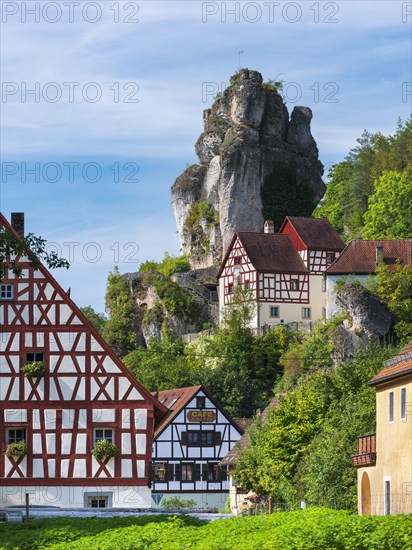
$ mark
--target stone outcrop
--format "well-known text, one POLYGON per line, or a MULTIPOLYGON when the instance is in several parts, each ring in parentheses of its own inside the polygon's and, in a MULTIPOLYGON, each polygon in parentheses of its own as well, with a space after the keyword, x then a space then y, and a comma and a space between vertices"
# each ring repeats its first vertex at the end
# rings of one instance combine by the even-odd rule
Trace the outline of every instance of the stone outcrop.
MULTIPOLYGON (((284 172, 288 173, 281 192, 291 197, 297 196, 298 200, 292 200, 287 212, 283 212, 279 201, 279 215, 309 215, 324 194, 325 188, 322 178, 323 167, 318 158, 318 150, 310 128, 312 113, 308 107, 295 107, 290 118, 287 108, 275 86, 263 82, 261 73, 243 68, 231 80, 231 84, 215 102, 211 108, 203 111, 204 129, 195 146, 199 162, 189 167, 175 182, 172 188, 172 202, 183 252, 189 255, 192 267, 205 267, 218 264, 229 243, 234 231, 262 231, 265 206, 261 193, 267 177, 272 177, 276 183, 276 174, 284 172)), ((276 218, 278 188, 265 194, 274 204, 275 213, 271 218, 276 218)))
MULTIPOLYGON (((171 311, 166 297, 159 294, 159 290, 155 282, 162 280, 168 280, 170 286, 170 279, 155 271, 148 272, 128 273, 125 276, 131 294, 135 301, 134 330, 137 343, 142 346, 146 346, 152 337, 161 337, 165 330, 173 337, 177 338, 187 334, 194 334, 200 332, 206 324, 215 324, 218 319, 218 312, 217 293, 207 288, 203 283, 203 279, 196 278, 196 273, 191 272, 175 274, 171 279, 178 287, 171 287, 179 293, 177 297, 182 296, 181 305, 177 311, 171 311), (189 298, 190 306, 184 304, 184 297, 189 298)), ((170 293, 166 296, 171 297, 170 293)))
POLYGON ((394 321, 393 315, 390 311, 385 303, 376 295, 357 282, 346 284, 337 292, 337 300, 348 314, 351 319, 345 321, 343 325, 338 325, 334 331, 333 336, 333 346, 334 350, 332 359, 335 364, 353 359, 356 353, 360 349, 365 349, 370 342, 378 342, 384 339, 389 333, 394 321))

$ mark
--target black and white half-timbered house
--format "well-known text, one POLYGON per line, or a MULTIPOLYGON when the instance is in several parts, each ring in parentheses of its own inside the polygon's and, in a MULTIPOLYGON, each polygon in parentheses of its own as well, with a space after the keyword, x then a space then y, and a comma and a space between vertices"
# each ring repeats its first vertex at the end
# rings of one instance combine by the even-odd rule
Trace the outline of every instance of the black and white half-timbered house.
POLYGON ((203 386, 192 387, 157 392, 155 396, 169 411, 157 427, 155 431, 153 450, 152 487, 154 499, 161 504, 161 494, 166 498, 177 496, 182 498, 195 500, 198 506, 224 506, 229 492, 229 484, 226 468, 222 468, 219 464, 222 459, 242 436, 244 430, 224 410, 217 400, 213 398, 203 386))

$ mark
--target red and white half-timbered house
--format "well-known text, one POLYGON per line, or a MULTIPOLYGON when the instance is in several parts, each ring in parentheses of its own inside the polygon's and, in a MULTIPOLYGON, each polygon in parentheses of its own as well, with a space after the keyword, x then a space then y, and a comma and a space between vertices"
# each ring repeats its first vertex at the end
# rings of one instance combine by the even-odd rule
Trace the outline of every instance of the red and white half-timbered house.
MULTIPOLYGON (((119 507, 152 506, 149 475, 155 419, 160 419, 167 409, 138 383, 44 266, 34 270, 25 258, 21 256, 22 273, 18 278, 9 269, 0 283, 0 450, 0 505, 23 504, 28 492, 31 504, 67 507, 119 507), (103 439, 115 444, 118 450, 117 456, 98 460, 92 454, 95 443, 103 439), (4 452, 9 444, 26 442, 27 452, 25 456, 9 458, 4 452), (26 377, 21 366, 34 362, 43 363, 44 373, 40 376, 26 377)), ((0 225, 10 231, 14 230, 0 213, 0 225)))
POLYGON ((161 503, 162 495, 166 498, 176 496, 196 501, 197 506, 209 506, 224 507, 229 493, 229 482, 226 469, 219 466, 222 459, 241 437, 244 430, 225 411, 203 386, 196 386, 185 388, 162 391, 155 394, 161 403, 168 407, 169 411, 156 428, 153 449, 153 495, 161 503))
POLYGON ((287 217, 278 233, 274 233, 273 222, 265 222, 264 233, 236 232, 228 249, 218 272, 220 310, 231 303, 238 287, 250 293, 250 298, 257 304, 252 324, 256 328, 286 323, 307 324, 326 316, 326 289, 324 279, 324 274, 327 268, 344 248, 344 244, 334 229, 326 219, 287 217))

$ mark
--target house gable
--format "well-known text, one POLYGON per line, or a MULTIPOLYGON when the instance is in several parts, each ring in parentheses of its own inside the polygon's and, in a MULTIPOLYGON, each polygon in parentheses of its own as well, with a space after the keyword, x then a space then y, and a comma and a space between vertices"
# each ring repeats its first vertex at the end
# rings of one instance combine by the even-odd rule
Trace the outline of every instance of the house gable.
MULTIPOLYGON (((77 486, 124 485, 147 486, 148 464, 150 460, 155 416, 162 416, 166 409, 146 390, 138 383, 44 266, 35 271, 24 258, 19 258, 23 269, 20 278, 7 269, 2 284, 12 285, 14 298, 0 301, 0 446, 6 448, 11 429, 22 428, 28 449, 28 455, 19 461, 2 455, 0 459, 0 485, 66 485, 77 486), (96 432, 100 429, 111 430, 119 452, 117 457, 99 463, 92 454, 96 432), (46 373, 42 377, 26 378, 21 367, 34 359, 44 362, 46 373)), ((5 218, 0 215, 0 225, 13 232, 5 218)))

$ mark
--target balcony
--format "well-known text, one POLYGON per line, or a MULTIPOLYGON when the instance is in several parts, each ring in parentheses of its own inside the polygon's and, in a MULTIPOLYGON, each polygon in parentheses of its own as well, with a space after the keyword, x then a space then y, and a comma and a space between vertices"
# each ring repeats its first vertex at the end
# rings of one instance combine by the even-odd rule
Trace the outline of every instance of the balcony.
POLYGON ((371 434, 358 437, 358 454, 353 456, 352 457, 352 463, 354 467, 374 466, 376 463, 376 434, 371 434))

